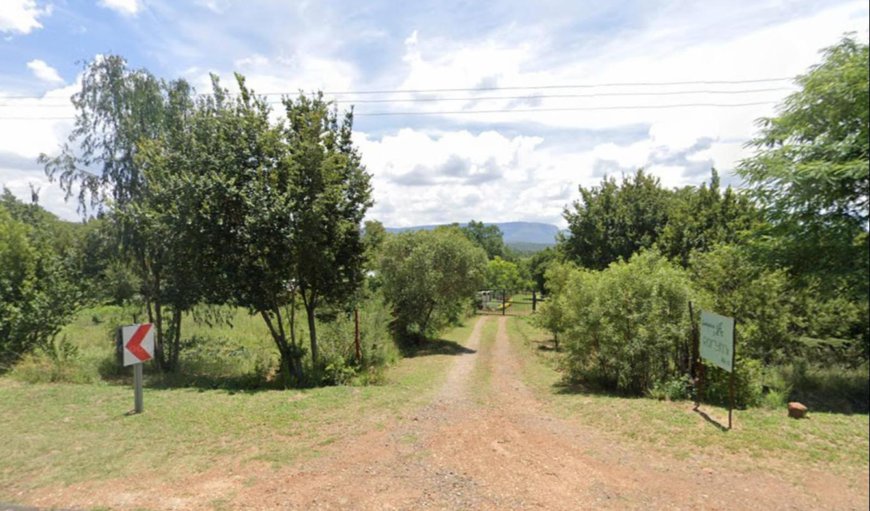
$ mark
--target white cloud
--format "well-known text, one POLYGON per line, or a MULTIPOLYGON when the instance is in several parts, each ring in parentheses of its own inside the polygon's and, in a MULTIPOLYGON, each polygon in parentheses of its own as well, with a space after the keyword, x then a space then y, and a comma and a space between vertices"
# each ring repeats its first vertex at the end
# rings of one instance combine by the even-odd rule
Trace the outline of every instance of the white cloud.
POLYGON ((45 62, 39 59, 34 59, 27 63, 27 66, 39 80, 50 83, 55 84, 64 82, 63 78, 58 74, 57 70, 52 67, 45 62))
POLYGON ((103 7, 113 10, 125 16, 135 16, 140 11, 142 6, 139 0, 100 0, 99 4, 103 7))
MULTIPOLYGON (((80 80, 74 83, 50 90, 39 98, 8 98, 3 100, 4 105, 0 117, 0 186, 7 186, 18 198, 30 202, 30 183, 41 189, 40 204, 50 211, 68 220, 79 219, 74 203, 65 202, 63 193, 58 184, 49 182, 41 166, 35 162, 41 153, 56 154, 61 144, 65 142, 72 128, 75 111, 69 100, 70 96, 80 88, 80 80)), ((4 91, 0 91, 0 96, 5 96, 4 91)))
POLYGON ((2 9, 0 7, 0 32, 15 32, 23 34, 29 34, 32 30, 43 28, 38 18, 50 15, 53 7, 49 4, 42 8, 38 7, 35 0, 4 0, 2 9))

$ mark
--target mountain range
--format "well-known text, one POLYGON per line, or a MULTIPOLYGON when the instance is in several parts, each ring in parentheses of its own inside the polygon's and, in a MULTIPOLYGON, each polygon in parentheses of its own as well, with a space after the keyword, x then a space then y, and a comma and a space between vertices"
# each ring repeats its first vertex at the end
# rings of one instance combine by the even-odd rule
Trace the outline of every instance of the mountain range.
MULTIPOLYGON (((517 222, 485 223, 485 225, 495 225, 501 230, 505 244, 514 247, 524 247, 531 248, 536 245, 539 249, 555 245, 559 229, 555 225, 536 222, 527 222, 515 221, 517 222)), ((400 232, 422 230, 430 230, 445 224, 432 224, 406 227, 386 227, 386 231, 395 233, 400 232)), ((462 222, 461 226, 467 225, 462 222)))

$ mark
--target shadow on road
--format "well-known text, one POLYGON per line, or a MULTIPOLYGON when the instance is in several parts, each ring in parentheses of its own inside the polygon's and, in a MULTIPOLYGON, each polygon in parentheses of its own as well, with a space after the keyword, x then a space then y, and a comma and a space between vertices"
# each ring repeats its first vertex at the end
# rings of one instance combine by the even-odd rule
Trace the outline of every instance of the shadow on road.
POLYGON ((456 342, 439 338, 438 340, 425 340, 414 343, 404 343, 399 347, 403 357, 409 358, 422 356, 439 355, 456 355, 471 354, 477 351, 467 348, 456 342))

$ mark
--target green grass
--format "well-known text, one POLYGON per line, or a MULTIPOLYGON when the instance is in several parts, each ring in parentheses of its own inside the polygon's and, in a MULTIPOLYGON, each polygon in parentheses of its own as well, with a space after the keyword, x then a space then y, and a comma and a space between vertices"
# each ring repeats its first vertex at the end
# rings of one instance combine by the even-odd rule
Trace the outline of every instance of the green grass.
MULTIPOLYGON (((551 347, 549 335, 533 326, 525 318, 511 318, 508 331, 514 345, 527 353, 523 369, 525 382, 550 406, 553 413, 566 418, 577 418, 622 440, 634 441, 644 447, 651 446, 678 457, 688 456, 695 453, 729 454, 758 461, 783 461, 789 463, 821 463, 839 472, 868 467, 870 423, 866 414, 851 415, 810 411, 809 420, 788 419, 785 408, 774 409, 756 408, 734 411, 734 429, 726 432, 692 411, 691 403, 662 401, 645 398, 631 398, 587 392, 562 385, 561 373, 557 370, 559 354, 540 346, 551 347)), ((727 426, 727 409, 703 404, 701 409, 714 421, 727 426)))
MULTIPOLYGON (((169 479, 205 470, 224 460, 247 462, 260 461, 281 465, 314 455, 345 436, 376 428, 426 402, 444 378, 453 355, 438 353, 404 359, 387 370, 383 385, 356 387, 342 386, 289 391, 268 390, 240 392, 186 388, 145 388, 145 414, 125 416, 132 407, 132 390, 128 385, 100 384, 30 384, 8 377, 0 378, 0 426, 4 439, 0 446, 0 501, 11 501, 16 494, 39 488, 124 477, 139 474, 159 479, 169 479)), ((471 330, 470 323, 446 332, 445 341, 464 345, 471 330)))
POLYGON ((498 320, 492 317, 482 328, 478 351, 474 367, 471 374, 472 388, 472 394, 475 400, 479 403, 485 402, 492 392, 491 384, 492 368, 492 352, 495 341, 498 324, 498 320))

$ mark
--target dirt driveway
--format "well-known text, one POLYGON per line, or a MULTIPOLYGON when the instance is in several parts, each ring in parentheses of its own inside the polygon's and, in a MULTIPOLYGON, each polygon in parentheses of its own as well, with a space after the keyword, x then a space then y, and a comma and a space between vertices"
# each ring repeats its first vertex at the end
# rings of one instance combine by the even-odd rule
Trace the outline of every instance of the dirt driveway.
POLYGON ((508 317, 479 317, 466 346, 475 352, 457 355, 443 387, 432 402, 386 427, 333 443, 322 456, 277 470, 267 466, 221 466, 177 486, 134 492, 101 491, 101 504, 124 508, 191 509, 359 509, 363 510, 470 509, 498 510, 515 509, 868 509, 868 488, 818 471, 787 478, 773 475, 747 464, 744 468, 721 468, 716 461, 702 456, 680 461, 619 443, 613 437, 577 422, 553 417, 520 380, 521 358, 509 342, 506 329, 508 317), (497 321, 495 342, 481 343, 483 327, 497 321))

